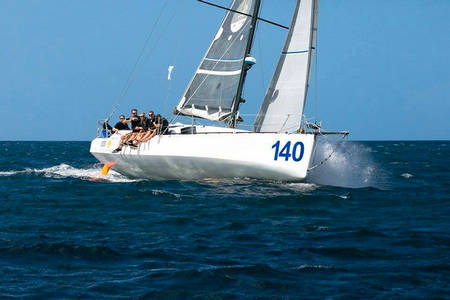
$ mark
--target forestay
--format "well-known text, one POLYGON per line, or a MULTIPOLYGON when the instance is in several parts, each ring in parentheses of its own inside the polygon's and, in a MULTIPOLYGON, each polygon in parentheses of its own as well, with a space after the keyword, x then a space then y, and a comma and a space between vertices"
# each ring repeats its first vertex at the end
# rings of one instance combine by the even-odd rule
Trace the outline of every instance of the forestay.
MULTIPOLYGON (((207 52, 196 71, 176 109, 176 113, 185 115, 194 116, 215 121, 223 121, 230 115, 233 104, 235 100, 245 56, 245 52, 249 37, 251 28, 251 17, 240 13, 229 11, 225 17, 207 52)), ((254 12, 255 0, 234 0, 230 9, 250 15, 254 12)))
POLYGON ((318 4, 318 0, 298 0, 286 41, 276 69, 254 125, 255 132, 289 132, 298 129, 303 115, 304 105, 307 93, 309 76, 314 47, 316 39, 318 4))

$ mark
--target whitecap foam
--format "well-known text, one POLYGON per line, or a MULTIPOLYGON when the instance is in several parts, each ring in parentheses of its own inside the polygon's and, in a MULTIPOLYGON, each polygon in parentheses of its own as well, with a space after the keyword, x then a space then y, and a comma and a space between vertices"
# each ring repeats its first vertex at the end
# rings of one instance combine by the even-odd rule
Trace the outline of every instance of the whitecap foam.
POLYGON ((22 171, 17 171, 11 170, 13 171, 0 171, 0 176, 9 176, 17 174, 21 172, 22 171))
POLYGON ((176 198, 182 198, 182 195, 180 194, 170 192, 163 190, 151 190, 151 193, 154 195, 167 195, 172 196, 176 198))
POLYGON ((296 270, 320 270, 327 269, 325 270, 333 269, 333 267, 332 266, 324 265, 313 265, 306 264, 293 268, 296 270))
POLYGON ((284 187, 288 187, 287 188, 295 191, 304 192, 310 192, 317 189, 318 187, 316 184, 312 183, 287 183, 289 184, 285 184, 284 187))
POLYGON ((4 171, 0 172, 0 176, 9 176, 18 174, 23 173, 27 173, 42 174, 46 177, 51 178, 77 178, 85 180, 103 181, 104 180, 110 182, 133 182, 139 180, 130 179, 112 170, 105 176, 100 176, 101 168, 102 164, 95 164, 87 168, 76 168, 64 163, 57 165, 51 167, 39 169, 35 169, 27 168, 24 170, 18 171, 14 170, 8 171, 4 171))

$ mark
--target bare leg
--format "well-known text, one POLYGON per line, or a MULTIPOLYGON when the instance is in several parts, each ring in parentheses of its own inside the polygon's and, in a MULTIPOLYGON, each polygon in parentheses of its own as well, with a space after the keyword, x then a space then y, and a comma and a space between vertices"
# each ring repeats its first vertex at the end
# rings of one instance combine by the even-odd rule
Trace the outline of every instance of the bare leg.
POLYGON ((143 138, 147 133, 148 132, 140 132, 136 137, 133 142, 133 145, 138 146, 142 140, 143 138))
POLYGON ((118 148, 120 148, 120 150, 125 142, 126 144, 126 142, 132 134, 133 133, 128 133, 122 136, 121 137, 118 148))
POLYGON ((141 137, 139 141, 140 143, 145 142, 149 135, 150 136, 152 132, 152 130, 148 130, 148 131, 144 133, 141 137))
POLYGON ((123 141, 123 144, 125 144, 131 140, 135 139, 135 137, 140 133, 138 132, 132 132, 134 133, 130 133, 128 137, 123 141))
POLYGON ((132 133, 128 133, 126 134, 121 136, 118 147, 112 152, 114 153, 118 152, 122 149, 123 145, 128 139, 131 134, 132 133))
POLYGON ((156 135, 157 131, 157 129, 153 130, 148 132, 150 133, 148 134, 143 138, 141 142, 146 142, 148 141, 156 135))

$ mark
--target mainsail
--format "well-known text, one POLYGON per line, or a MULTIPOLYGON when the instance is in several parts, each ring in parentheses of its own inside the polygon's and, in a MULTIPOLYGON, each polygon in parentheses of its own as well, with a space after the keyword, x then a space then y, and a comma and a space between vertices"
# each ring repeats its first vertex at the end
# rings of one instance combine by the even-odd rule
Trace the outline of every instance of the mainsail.
POLYGON ((316 41, 317 20, 318 8, 318 0, 298 0, 288 35, 276 69, 254 125, 255 132, 281 132, 292 131, 298 129, 302 118, 307 91, 311 64, 316 41))
POLYGON ((193 116, 216 121, 222 121, 228 118, 232 112, 233 104, 237 101, 236 96, 243 69, 244 60, 246 56, 247 46, 253 30, 251 24, 252 16, 255 12, 255 4, 258 0, 234 0, 210 46, 199 66, 196 71, 176 109, 175 113, 185 115, 193 116))

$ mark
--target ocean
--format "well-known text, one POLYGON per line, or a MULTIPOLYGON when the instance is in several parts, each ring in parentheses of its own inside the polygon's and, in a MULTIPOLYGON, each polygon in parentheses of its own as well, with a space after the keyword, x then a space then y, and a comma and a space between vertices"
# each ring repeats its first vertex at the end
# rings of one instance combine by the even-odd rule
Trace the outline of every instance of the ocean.
POLYGON ((265 182, 245 179, 190 181, 154 181, 130 179, 112 171, 102 180, 97 179, 101 166, 89 152, 89 142, 0 142, 0 299, 30 298, 55 299, 205 299, 366 299, 371 298, 450 299, 450 141, 347 142, 340 143, 321 143, 316 163, 333 154, 327 162, 313 170, 305 183, 265 182))

